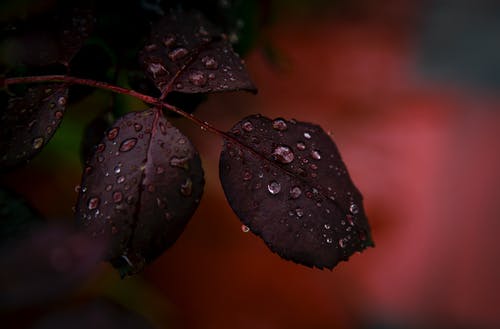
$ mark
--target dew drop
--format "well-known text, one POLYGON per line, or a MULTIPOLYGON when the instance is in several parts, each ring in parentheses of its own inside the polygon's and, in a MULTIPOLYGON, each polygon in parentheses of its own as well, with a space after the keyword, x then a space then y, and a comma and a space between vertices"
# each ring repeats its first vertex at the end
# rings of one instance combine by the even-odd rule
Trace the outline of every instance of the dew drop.
POLYGON ((117 179, 117 183, 120 184, 124 182, 125 181, 125 177, 123 176, 119 176, 117 179))
POLYGON ((301 189, 297 186, 293 187, 290 191, 290 196, 292 199, 296 199, 299 198, 302 193, 301 189))
POLYGON ((190 196, 192 193, 192 180, 189 178, 187 178, 185 182, 181 185, 180 191, 182 195, 186 196, 190 196))
POLYGON ((297 142, 296 146, 298 150, 304 150, 306 149, 306 145, 302 142, 297 142))
POLYGON ((253 176, 251 172, 247 170, 245 170, 243 174, 243 179, 244 181, 248 181, 252 179, 253 176))
POLYGON ((298 218, 299 216, 299 218, 303 217, 303 213, 304 214, 302 209, 301 208, 297 208, 296 207, 295 212, 298 218))
POLYGON ((119 151, 123 152, 127 152, 131 150, 136 144, 137 142, 137 138, 130 138, 125 140, 120 144, 119 151))
POLYGON ((209 69, 217 69, 218 67, 218 62, 212 57, 208 56, 204 56, 201 60, 205 67, 209 69))
POLYGON ((285 121, 282 119, 277 119, 273 121, 272 126, 275 130, 282 131, 286 130, 287 129, 287 125, 285 121))
POLYGON ((117 136, 119 132, 119 128, 117 127, 115 127, 108 131, 107 136, 108 140, 114 140, 117 136))
POLYGON ((166 171, 165 170, 162 166, 158 166, 156 169, 156 174, 162 174, 166 171))
POLYGON ((241 228, 242 232, 247 233, 250 231, 250 228, 247 226, 246 225, 242 225, 241 228))
POLYGON ((172 47, 176 40, 175 36, 171 35, 169 35, 163 38, 163 44, 167 47, 172 47))
POLYGON ((114 202, 117 203, 121 203, 123 199, 123 194, 121 192, 117 191, 115 191, 112 196, 114 202))
POLYGON ((39 149, 43 146, 44 140, 44 138, 43 137, 39 137, 34 139, 32 145, 34 149, 39 149))
POLYGON ((268 184, 267 188, 270 194, 274 195, 278 194, 281 190, 281 184, 276 181, 272 181, 268 184))
POLYGON ((330 244, 333 242, 332 238, 327 238, 326 241, 329 245, 330 244))
POLYGON ((304 138, 309 139, 311 139, 311 137, 310 133, 306 132, 303 134, 304 138))
POLYGON ((254 128, 252 123, 249 121, 247 121, 242 124, 243 131, 244 130, 248 132, 251 132, 254 128))
POLYGON ((202 86, 206 85, 207 81, 207 77, 206 76, 203 72, 199 71, 195 71, 191 73, 190 74, 188 78, 190 83, 196 86, 202 87, 202 86))
POLYGON ((137 123, 135 123, 134 126, 135 131, 138 132, 141 130, 142 130, 143 126, 141 124, 137 123))
POLYGON ((182 48, 177 48, 169 52, 168 56, 171 61, 176 61, 184 57, 188 54, 188 50, 184 48, 180 47, 182 48))
POLYGON ((320 160, 321 159, 321 155, 318 150, 313 150, 311 153, 311 157, 316 160, 320 160))
POLYGON ((109 192, 110 190, 111 192, 112 187, 112 186, 113 185, 109 184, 105 187, 105 191, 109 192))
POLYGON ((117 165, 114 169, 114 173, 117 174, 119 174, 121 172, 121 168, 118 166, 117 165))
POLYGON ((149 63, 148 69, 152 74, 155 79, 156 77, 156 76, 162 72, 167 72, 165 68, 162 64, 158 63, 151 63, 150 65, 149 63))
POLYGON ((355 215, 359 213, 359 209, 357 205, 355 204, 351 204, 349 210, 353 215, 355 215))
POLYGON ((66 98, 64 97, 59 97, 58 101, 57 101, 59 106, 65 106, 66 104, 66 98))
POLYGON ((181 168, 187 170, 189 169, 188 158, 184 158, 172 157, 169 162, 170 166, 175 167, 181 168))
POLYGON ((55 118, 59 120, 63 117, 63 112, 60 111, 56 111, 54 114, 55 118))
POLYGON ((344 239, 339 239, 338 243, 341 248, 345 248, 346 247, 346 243, 345 243, 344 239))
POLYGON ((93 197, 89 199, 88 204, 88 208, 89 210, 93 210, 97 208, 99 206, 100 200, 98 197, 93 197))
POLYGON ((74 191, 77 193, 79 193, 81 188, 80 184, 79 186, 78 184, 76 187, 75 185, 74 191))
POLYGON ((294 159, 294 154, 290 148, 286 146, 279 146, 274 149, 273 154, 273 155, 276 159, 278 161, 285 164, 291 163, 294 159))

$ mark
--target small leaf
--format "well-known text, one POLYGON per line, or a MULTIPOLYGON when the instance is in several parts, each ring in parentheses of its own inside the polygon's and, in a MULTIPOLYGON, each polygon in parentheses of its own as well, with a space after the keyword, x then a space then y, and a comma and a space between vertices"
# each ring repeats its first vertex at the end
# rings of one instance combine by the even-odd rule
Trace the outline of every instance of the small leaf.
POLYGON ((89 234, 97 237, 102 236, 111 239, 111 244, 107 259, 124 274, 132 274, 141 270, 143 266, 156 258, 176 241, 190 218, 196 209, 203 191, 204 181, 200 158, 190 141, 166 120, 161 110, 151 109, 146 111, 130 113, 118 120, 97 147, 96 151, 84 171, 76 211, 77 222, 89 234))
POLYGON ((22 97, 10 98, 7 110, 3 113, 1 118, 0 147, 0 168, 11 167, 25 162, 34 156, 43 148, 53 135, 58 127, 65 112, 68 94, 68 90, 65 84, 52 84, 50 85, 43 85, 28 89, 27 93, 22 97))
POLYGON ((341 260, 346 260, 356 251, 361 251, 368 246, 373 246, 369 226, 363 207, 361 194, 351 181, 346 168, 334 143, 321 127, 308 123, 279 119, 271 120, 258 114, 246 118, 236 124, 229 133, 235 140, 225 139, 220 159, 220 177, 223 188, 230 205, 241 220, 251 231, 261 237, 272 251, 277 253, 283 258, 311 267, 332 268, 341 260))
POLYGON ((188 13, 177 11, 166 15, 153 29, 151 38, 149 42, 140 53, 140 59, 146 74, 163 94, 167 94, 171 91, 176 91, 184 93, 202 93, 241 90, 256 91, 255 87, 251 81, 242 61, 237 54, 233 51, 229 42, 216 28, 199 13, 192 12, 188 13))

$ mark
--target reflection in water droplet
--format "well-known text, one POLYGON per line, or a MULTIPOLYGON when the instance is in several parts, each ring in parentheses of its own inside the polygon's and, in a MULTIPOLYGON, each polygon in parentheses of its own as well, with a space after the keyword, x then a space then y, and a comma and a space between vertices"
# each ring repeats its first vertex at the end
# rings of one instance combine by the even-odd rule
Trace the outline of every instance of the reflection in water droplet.
POLYGON ((302 142, 297 142, 296 146, 298 150, 304 150, 306 149, 306 145, 302 142))
POLYGON ((177 48, 168 53, 168 56, 171 61, 175 61, 180 59, 184 57, 188 54, 188 50, 184 48, 177 48))
POLYGON ((109 140, 113 140, 117 137, 119 130, 119 129, 120 128, 116 127, 108 131, 107 136, 107 137, 109 140))
POLYGON ((343 239, 339 239, 338 243, 341 248, 345 248, 346 246, 346 244, 344 240, 343 239))
POLYGON ((43 137, 39 137, 34 139, 32 145, 34 149, 38 149, 41 148, 44 142, 44 138, 43 137))
POLYGON ((125 181, 125 177, 123 176, 119 176, 117 179, 117 183, 120 184, 124 182, 125 181))
POLYGON ((54 115, 56 119, 60 120, 63 116, 63 113, 60 111, 56 111, 54 115))
POLYGON ((358 206, 355 204, 351 204, 349 210, 351 213, 355 215, 358 214, 359 210, 358 206))
POLYGON ((116 203, 120 203, 123 199, 123 194, 121 192, 117 191, 115 191, 112 196, 113 197, 113 201, 116 203))
POLYGON ((205 67, 209 69, 217 69, 218 67, 218 62, 212 57, 208 56, 204 56, 201 60, 205 67))
POLYGON ((276 181, 271 181, 268 185, 267 187, 270 194, 274 195, 278 194, 281 190, 281 184, 276 181))
POLYGON ((135 123, 134 126, 135 131, 137 131, 137 132, 141 130, 142 130, 143 126, 141 124, 137 123, 135 123))
POLYGON ((121 172, 121 168, 118 166, 117 165, 114 169, 114 173, 117 174, 121 172))
POLYGON ((329 230, 331 228, 330 224, 325 224, 324 227, 325 229, 329 230))
POLYGON ((311 153, 312 158, 318 160, 322 159, 321 158, 321 156, 318 150, 313 150, 311 153))
POLYGON ((287 125, 285 121, 282 119, 277 119, 273 121, 272 126, 275 130, 283 131, 287 129, 287 125))
POLYGON ((66 104, 66 98, 64 97, 59 97, 58 101, 57 101, 59 106, 65 106, 66 104))
POLYGON ((192 180, 189 178, 187 178, 185 182, 181 185, 181 187, 180 191, 182 195, 186 196, 190 196, 192 193, 192 180))
POLYGON ((307 132, 306 131, 303 135, 306 139, 310 139, 311 137, 311 135, 307 132))
POLYGON ((246 225, 242 225, 241 228, 242 232, 247 233, 250 231, 250 228, 247 226, 246 225))
POLYGON ((291 163, 294 159, 294 154, 290 148, 286 146, 279 146, 274 149, 273 154, 273 155, 276 159, 278 161, 285 164, 291 163))
POLYGON ((333 242, 332 238, 327 238, 326 241, 329 245, 330 244, 333 242))
POLYGON ((292 199, 296 199, 299 198, 302 193, 301 189, 297 186, 293 187, 290 191, 290 196, 292 199))
POLYGON ((124 140, 120 145, 120 146, 119 150, 122 152, 127 152, 131 150, 136 144, 137 142, 137 138, 131 138, 124 140))
POLYGON ((109 192, 110 190, 111 192, 112 187, 112 186, 113 185, 109 184, 105 187, 105 191, 109 192))
POLYGON ((199 71, 195 71, 191 73, 190 73, 188 78, 190 83, 196 86, 202 87, 202 86, 206 85, 207 81, 207 77, 206 76, 203 72, 199 71))
POLYGON ((299 218, 303 217, 303 213, 304 214, 302 209, 301 208, 297 208, 296 207, 295 212, 298 218, 299 216, 299 218))
POLYGON ((100 200, 98 197, 93 197, 89 199, 88 204, 88 208, 89 210, 93 210, 97 208, 99 206, 100 200))

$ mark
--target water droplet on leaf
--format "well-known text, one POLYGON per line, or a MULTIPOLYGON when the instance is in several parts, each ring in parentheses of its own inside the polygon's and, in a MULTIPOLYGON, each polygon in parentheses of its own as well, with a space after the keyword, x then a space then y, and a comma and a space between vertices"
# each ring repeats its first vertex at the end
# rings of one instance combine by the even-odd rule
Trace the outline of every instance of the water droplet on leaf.
POLYGON ((137 142, 137 138, 131 138, 124 140, 120 145, 120 146, 119 150, 122 152, 127 152, 131 150, 136 144, 137 142))
POLYGON ((273 154, 273 155, 276 159, 278 161, 285 164, 291 163, 294 159, 294 154, 290 148, 286 146, 279 146, 274 149, 273 154))
POLYGON ((268 185, 267 187, 270 194, 274 195, 278 194, 281 190, 281 185, 276 181, 271 181, 268 185))

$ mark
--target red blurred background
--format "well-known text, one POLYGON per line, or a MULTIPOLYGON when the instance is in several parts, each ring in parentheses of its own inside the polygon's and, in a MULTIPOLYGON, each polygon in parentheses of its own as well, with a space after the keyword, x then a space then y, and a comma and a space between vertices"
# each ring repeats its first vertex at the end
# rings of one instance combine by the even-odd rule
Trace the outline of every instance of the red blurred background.
MULTIPOLYGON (((333 136, 355 183, 362 192, 376 247, 355 255, 332 271, 311 269, 283 260, 269 251, 259 237, 240 231, 241 224, 228 205, 218 180, 218 162, 221 140, 182 120, 176 122, 199 149, 206 173, 206 189, 200 206, 178 242, 136 278, 121 280, 104 264, 82 289, 83 293, 108 293, 131 309, 144 315, 159 327, 190 328, 461 328, 500 328, 500 250, 496 240, 500 231, 500 100, 497 92, 460 84, 453 80, 435 80, 421 74, 420 59, 422 46, 420 29, 426 10, 420 1, 400 1, 358 1, 340 6, 323 6, 305 11, 300 5, 280 14, 263 33, 278 55, 273 64, 262 47, 256 47, 246 60, 250 72, 260 92, 257 96, 239 93, 213 96, 198 109, 197 116, 227 130, 244 116, 254 113, 318 123, 333 136)), ((67 193, 79 182, 78 165, 53 170, 54 165, 44 166, 50 156, 42 154, 30 170, 15 172, 5 180, 48 217, 70 217, 76 194, 67 193)))

